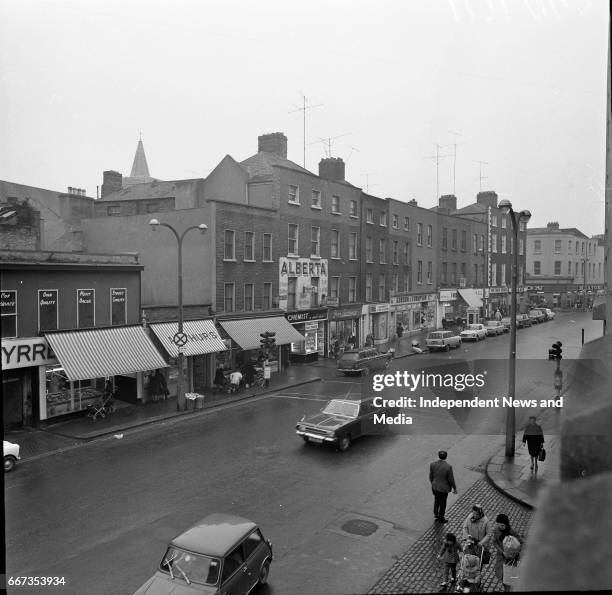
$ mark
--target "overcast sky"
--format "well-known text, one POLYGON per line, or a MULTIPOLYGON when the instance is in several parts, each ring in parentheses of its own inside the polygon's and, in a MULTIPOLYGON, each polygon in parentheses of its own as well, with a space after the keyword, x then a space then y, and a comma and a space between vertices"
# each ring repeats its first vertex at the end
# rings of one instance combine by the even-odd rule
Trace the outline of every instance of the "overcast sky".
POLYGON ((0 0, 0 179, 56 190, 82 186, 93 197, 106 168, 129 174, 141 130, 151 175, 163 180, 205 177, 227 153, 240 161, 257 152, 257 135, 281 130, 288 136, 290 160, 303 161, 302 101, 307 96, 306 167, 315 172, 329 148, 319 139, 331 137, 331 154, 346 159, 348 181, 382 197, 388 196, 430 207, 436 204, 436 143, 442 145, 439 172, 440 194, 453 193, 453 156, 456 141, 456 192, 460 207, 473 202, 480 185, 478 161, 484 161, 482 187, 512 201, 515 208, 532 210, 531 226, 542 226, 552 219, 590 234, 603 233, 608 0, 338 0, 108 1, 0 0))

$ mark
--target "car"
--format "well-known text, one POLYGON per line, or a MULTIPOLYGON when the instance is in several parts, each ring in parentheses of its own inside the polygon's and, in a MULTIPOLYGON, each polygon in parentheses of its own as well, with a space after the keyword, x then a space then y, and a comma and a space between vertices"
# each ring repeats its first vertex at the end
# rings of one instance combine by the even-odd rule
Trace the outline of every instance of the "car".
POLYGON ((528 315, 529 317, 532 321, 532 323, 541 323, 545 321, 546 321, 546 315, 539 309, 533 309, 531 310, 530 310, 528 315))
POLYGON ((136 591, 135 595, 149 595, 174 594, 239 595, 250 592, 255 586, 267 583, 273 555, 271 542, 265 538, 257 524, 245 518, 229 514, 215 513, 209 515, 170 542, 155 574, 150 578, 136 591))
POLYGON ((487 335, 490 336, 496 336, 509 331, 502 322, 497 320, 488 320, 485 326, 487 335))
POLYGON ((508 330, 510 329, 511 325, 511 317, 509 316, 503 316, 501 320, 502 325, 508 330))
POLYGON ((468 340, 479 341, 486 338, 487 334, 487 331, 484 325, 479 323, 474 323, 468 325, 460 334, 461 340, 464 341, 468 340))
POLYGON ((532 321, 528 314, 517 314, 516 317, 516 324, 517 328, 521 328, 530 327, 532 326, 532 321))
POLYGON ((426 346, 430 351, 437 350, 444 350, 449 351, 451 347, 458 348, 460 347, 462 340, 460 336, 449 330, 445 330, 441 331, 434 331, 426 338, 426 346))
POLYGON ((382 353, 374 348, 361 348, 363 349, 346 350, 337 362, 337 371, 342 372, 345 376, 355 374, 368 375, 372 370, 388 369, 392 355, 389 353, 382 353))
POLYGON ((346 451, 354 439, 365 435, 380 434, 379 430, 374 423, 374 414, 385 414, 388 410, 374 405, 374 397, 361 400, 332 399, 320 412, 313 415, 303 417, 296 425, 296 434, 302 437, 305 442, 334 445, 339 451, 346 451))
POLYGON ((553 311, 548 308, 542 307, 538 307, 540 308, 535 308, 540 311, 544 314, 545 318, 546 321, 554 319, 555 315, 553 311))
POLYGON ((20 460, 20 445, 6 441, 3 441, 4 469, 5 472, 8 472, 14 469, 18 460, 20 460))

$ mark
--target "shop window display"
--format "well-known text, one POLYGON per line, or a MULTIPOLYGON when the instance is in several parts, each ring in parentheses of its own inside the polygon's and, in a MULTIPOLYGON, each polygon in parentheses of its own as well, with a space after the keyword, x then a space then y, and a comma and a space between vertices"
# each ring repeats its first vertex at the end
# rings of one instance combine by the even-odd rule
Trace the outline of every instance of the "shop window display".
POLYGON ((100 400, 104 394, 105 379, 101 378, 73 381, 69 380, 63 368, 56 366, 46 366, 45 372, 46 390, 46 417, 49 418, 77 411, 86 410, 88 406, 100 400))

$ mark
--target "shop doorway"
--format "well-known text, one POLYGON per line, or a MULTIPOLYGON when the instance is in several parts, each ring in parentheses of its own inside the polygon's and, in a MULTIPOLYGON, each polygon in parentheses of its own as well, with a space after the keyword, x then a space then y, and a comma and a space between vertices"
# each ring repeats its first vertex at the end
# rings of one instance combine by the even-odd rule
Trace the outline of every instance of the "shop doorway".
POLYGON ((23 412, 24 402, 23 387, 21 374, 14 373, 8 372, 3 374, 3 379, 2 383, 3 389, 3 404, 4 426, 4 431, 15 429, 23 426, 24 422, 24 417, 23 412))

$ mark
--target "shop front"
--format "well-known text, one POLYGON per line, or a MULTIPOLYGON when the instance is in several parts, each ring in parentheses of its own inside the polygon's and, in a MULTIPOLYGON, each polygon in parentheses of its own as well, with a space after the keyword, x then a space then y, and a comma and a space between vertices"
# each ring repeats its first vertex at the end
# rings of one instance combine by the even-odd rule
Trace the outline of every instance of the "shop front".
POLYGON ((510 288, 503 286, 505 287, 493 287, 487 288, 487 296, 488 312, 486 317, 493 317, 497 310, 504 316, 509 314, 510 308, 510 288))
MULTIPOLYGON (((183 321, 183 329, 187 341, 183 348, 184 358, 184 371, 183 378, 188 379, 184 391, 204 394, 206 389, 212 387, 216 368, 217 356, 227 351, 228 347, 221 337, 212 319, 202 319, 183 321)), ((164 374, 170 396, 176 396, 178 391, 177 387, 178 373, 178 348, 173 339, 178 331, 178 323, 174 322, 150 323, 150 328, 155 338, 167 353, 169 358, 169 365, 164 374)), ((154 371, 145 376, 145 394, 148 401, 154 397, 151 387, 155 387, 155 382, 149 382, 154 371)))
POLYGON ((393 296, 390 303, 391 321, 395 333, 399 324, 401 324, 403 334, 413 334, 424 331, 435 330, 438 324, 438 316, 437 312, 438 294, 406 294, 393 296))
POLYGON ((297 342, 292 342, 290 346, 289 358, 292 363, 304 363, 315 361, 320 357, 324 357, 327 353, 327 323, 328 313, 327 308, 319 308, 285 313, 285 317, 297 332, 305 338, 301 341, 297 342))
POLYGON ((457 317, 461 315, 459 309, 459 304, 461 301, 459 298, 457 289, 448 289, 444 290, 440 290, 438 297, 439 302, 438 315, 439 318, 437 322, 439 327, 446 328, 447 326, 455 324, 457 317))
MULTIPOLYGON (((457 324, 469 324, 478 323, 480 319, 486 317, 483 295, 486 292, 481 289, 465 288, 461 288, 457 290, 458 299, 455 306, 455 320, 457 324)), ((490 297, 488 301, 489 306, 493 308, 494 313, 499 306, 491 303, 490 297)), ((490 288, 485 291, 488 292, 494 288, 490 288)))
POLYGON ((333 346, 336 340, 340 348, 346 349, 352 346, 359 346, 361 337, 360 334, 360 322, 363 304, 353 304, 341 307, 330 308, 328 312, 329 344, 333 346))
POLYGON ((140 325, 72 331, 47 332, 45 336, 58 361, 39 367, 39 397, 40 419, 47 420, 86 409, 101 399, 109 381, 116 394, 116 398, 122 401, 135 402, 143 399, 143 372, 165 368, 166 362, 140 325))
POLYGON ((363 307, 364 313, 366 316, 366 330, 365 345, 379 345, 387 343, 390 338, 390 303, 380 303, 378 304, 370 304, 363 307))
POLYGON ((282 316, 269 317, 232 319, 219 319, 218 324, 231 342, 231 350, 222 355, 223 360, 219 362, 224 369, 242 368, 246 363, 261 363, 266 356, 272 373, 280 372, 288 363, 291 344, 304 342, 305 338, 282 316), (275 333, 275 348, 264 352, 261 344, 262 334, 267 332, 275 333))
POLYGON ((58 364, 58 360, 44 337, 23 337, 25 338, 2 339, 1 343, 2 359, 2 386, 4 431, 23 427, 30 427, 37 426, 40 419, 39 379, 39 369, 58 364))

